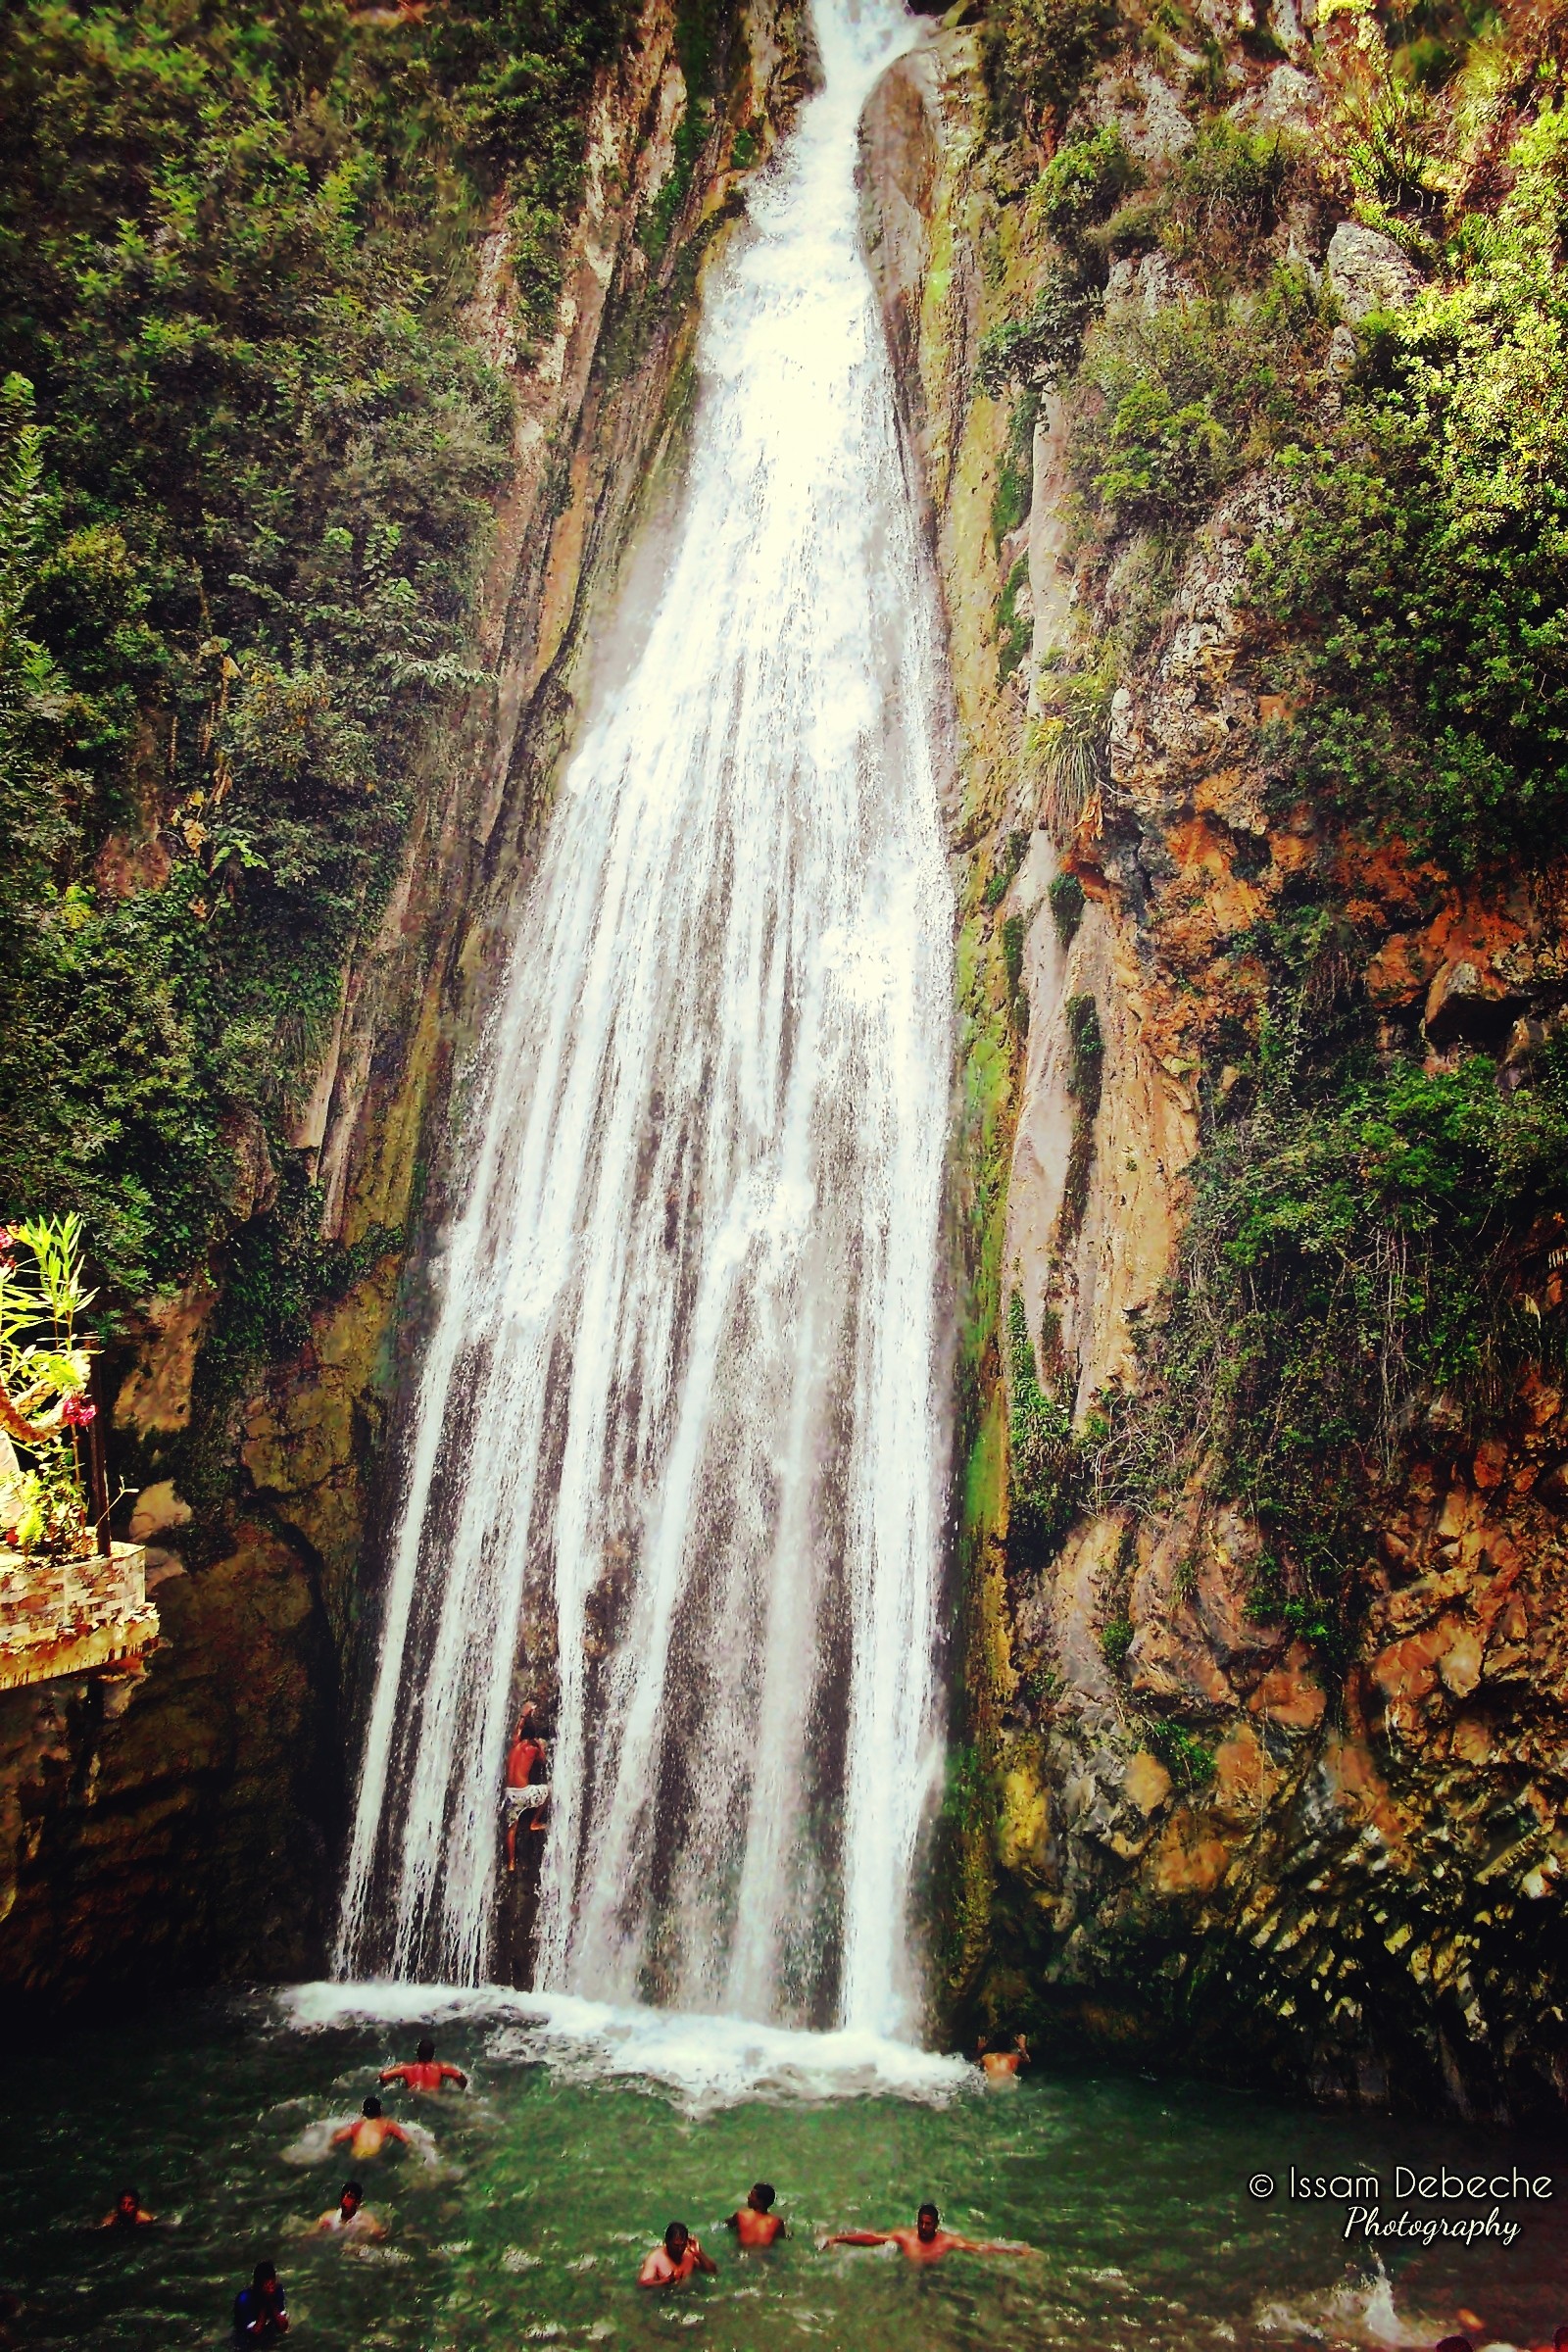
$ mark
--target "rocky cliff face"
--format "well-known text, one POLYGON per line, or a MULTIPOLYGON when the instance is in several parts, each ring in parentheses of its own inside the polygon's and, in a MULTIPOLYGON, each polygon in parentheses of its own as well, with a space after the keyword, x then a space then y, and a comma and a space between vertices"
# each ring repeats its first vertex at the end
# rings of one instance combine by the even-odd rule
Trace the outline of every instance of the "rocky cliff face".
MULTIPOLYGON (((1472 1083, 1505 1102, 1556 1017, 1568 932, 1560 864, 1426 858, 1293 772, 1280 632, 1257 610, 1255 556, 1300 526, 1284 468, 1248 462, 1152 523, 1147 473, 1109 519, 1085 440, 1116 464, 1145 395, 1114 355, 1138 350, 1145 383, 1222 303, 1240 304, 1253 346, 1283 332, 1246 290, 1270 270, 1314 310, 1324 362, 1298 398, 1334 419, 1362 323, 1407 305, 1421 279, 1409 248, 1354 217, 1351 191, 1318 164, 1250 218, 1230 290, 1198 282, 1169 210, 1216 151, 1308 155, 1345 66, 1327 31, 1316 49, 1292 13, 1200 8, 1165 54, 1130 10, 1055 109, 1004 121, 1012 11, 954 10, 877 92, 864 128, 864 213, 947 602, 964 756, 951 832, 963 907, 956 1244, 966 1282, 960 1621, 964 1652, 944 1838, 950 2001, 965 2032, 1034 2027, 1048 2047, 1112 2049, 1358 2100, 1442 2098, 1468 2115, 1552 2108, 1568 2090, 1561 1965, 1568 1753, 1562 1462, 1568 1432, 1555 1357, 1563 1220, 1548 1200, 1521 1208, 1492 1302, 1497 1323, 1534 1319, 1485 1392, 1388 1372, 1369 1288, 1359 1344, 1398 1401, 1319 1426, 1334 1367, 1296 1366, 1285 1337, 1226 1307, 1233 1264, 1256 1265, 1232 1172, 1261 1166, 1271 1040, 1332 1068, 1334 1087, 1472 1083), (1278 942, 1306 910, 1334 936, 1283 1021, 1278 942), (1213 1301, 1207 1355, 1178 1348, 1213 1301), (1252 1425, 1212 1398, 1261 1396, 1252 1425), (1312 1481, 1334 1542, 1313 1546, 1312 1481)), ((1278 1197, 1257 1174, 1247 1213, 1261 1219, 1278 1197)))
POLYGON ((60 2003, 118 1984, 147 1991, 217 1974, 286 1978, 320 1966, 341 1816, 356 1632, 390 1403, 417 1336, 420 1278, 410 1253, 417 1220, 439 1214, 461 1114, 461 1075, 510 941, 509 918, 580 693, 585 615, 608 590, 683 428, 696 289, 707 249, 730 217, 741 172, 763 160, 810 75, 808 37, 789 1, 715 17, 714 95, 706 109, 681 72, 683 22, 670 0, 652 0, 595 99, 584 186, 554 336, 518 351, 504 205, 485 236, 467 332, 513 382, 515 461, 498 506, 481 630, 497 687, 433 747, 398 888, 344 971, 335 1034, 290 1140, 321 1205, 318 1232, 278 1236, 270 1223, 280 1186, 263 1136, 235 1135, 232 1242, 178 1297, 151 1306, 113 1403, 112 1472, 130 1486, 164 1638, 144 1675, 106 1676, 0 1697, 0 1979, 13 1993, 60 2003), (691 120, 705 131, 693 164, 691 120))

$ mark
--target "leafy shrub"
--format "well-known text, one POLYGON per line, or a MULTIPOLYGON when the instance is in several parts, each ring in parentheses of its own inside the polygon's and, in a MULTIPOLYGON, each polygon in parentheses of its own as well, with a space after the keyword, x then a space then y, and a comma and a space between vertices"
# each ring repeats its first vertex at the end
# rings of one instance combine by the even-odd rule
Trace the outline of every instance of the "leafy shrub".
POLYGON ((1022 663, 1030 649, 1033 637, 1033 618, 1018 610, 1018 602, 1029 581, 1028 559, 1024 556, 1019 558, 1008 574, 998 608, 998 662, 999 680, 1004 683, 1022 663))
POLYGON ((94 1548, 80 1452, 81 1433, 93 1420, 96 1408, 87 1398, 91 1358, 76 1337, 76 1320, 93 1299, 82 1281, 80 1219, 70 1215, 62 1220, 38 1219, 0 1229, 0 1540, 24 1552, 81 1553, 94 1548))
POLYGON ((1005 0, 988 16, 982 35, 982 61, 992 107, 1004 129, 1038 135, 1064 123, 1081 90, 1115 35, 1117 15, 1113 0, 1005 0))
POLYGON ((1191 148, 1176 163, 1163 188, 1164 240, 1172 251, 1211 271, 1221 262, 1245 261, 1270 233, 1296 155, 1291 142, 1279 131, 1248 129, 1223 117, 1200 129, 1191 148))
POLYGON ((1010 1555, 1020 1567, 1041 1567, 1051 1558, 1075 1514, 1078 1480, 1078 1461, 1071 1417, 1070 1392, 1062 1381, 1053 1394, 1042 1387, 1022 1298, 1013 1291, 1007 1302, 1010 1494, 1008 1539, 1010 1555))
POLYGON ((1065 869, 1054 875, 1048 889, 1048 902, 1058 940, 1063 951, 1070 947, 1081 922, 1086 904, 1086 899, 1082 884, 1075 873, 1065 869))
POLYGON ((1205 1456, 1262 1528, 1283 1568, 1282 1601, 1297 1603, 1299 1630, 1334 1623, 1366 1542, 1366 1496, 1433 1395, 1447 1395, 1452 1409, 1480 1422, 1510 1387, 1516 1365, 1553 1341, 1526 1311, 1517 1289, 1518 1240, 1536 1217, 1568 1209, 1568 1057, 1557 1047, 1541 1058, 1534 1085, 1503 1096, 1486 1059, 1432 1073, 1414 1061, 1368 1075, 1341 1044, 1325 1050, 1320 1073, 1298 1041, 1265 1035, 1254 1106, 1210 1135, 1193 1167, 1196 1200, 1160 1329, 1151 1343, 1139 1399, 1122 1411, 1101 1466, 1110 1493, 1148 1505, 1168 1499, 1205 1456))
POLYGON ((1215 1768, 1213 1750, 1199 1738, 1181 1726, 1166 1719, 1150 1725, 1147 1736, 1149 1746, 1179 1786, 1190 1791, 1203 1786, 1213 1778, 1215 1768))
POLYGON ((1101 220, 1144 178, 1142 169, 1127 148, 1119 128, 1112 123, 1086 137, 1062 145, 1048 163, 1037 183, 1032 202, 1040 221, 1054 237, 1068 247, 1080 244, 1088 228, 1101 220))
POLYGON ((1464 239, 1471 271, 1448 293, 1430 292, 1398 318, 1371 321, 1363 337, 1363 372, 1339 426, 1284 458, 1296 495, 1293 527, 1255 557, 1255 601, 1289 636, 1279 680, 1305 703, 1291 747, 1307 778, 1331 804, 1398 830, 1459 871, 1513 853, 1539 858, 1559 844, 1568 805, 1568 554, 1561 485, 1568 467, 1568 292, 1557 257, 1567 216, 1568 118, 1547 114, 1514 149, 1515 186, 1494 219, 1476 219, 1464 239))
POLYGON ((1064 1011, 1068 1048, 1067 1091, 1073 1102, 1073 1124, 1060 1219, 1060 1241, 1065 1242, 1079 1231, 1087 1205, 1094 1153, 1094 1127, 1102 1097, 1103 1040, 1095 998, 1087 993, 1069 996, 1064 1011))
POLYGON ((1236 470, 1230 435, 1205 398, 1177 406, 1167 388, 1155 382, 1140 382, 1131 387, 1117 404, 1107 431, 1107 462, 1094 477, 1094 493, 1118 523, 1190 521, 1208 506, 1236 470))
POLYGON ((537 331, 553 318, 596 68, 623 33, 620 0, 506 0, 387 25, 341 11, 201 13, 168 0, 91 10, 20 0, 0 51, 0 1206, 74 1205, 89 1218, 100 1269, 121 1294, 180 1279, 223 1225, 224 1126, 234 1112, 258 1113, 274 1134, 334 1015, 342 959, 379 910, 397 868, 428 716, 475 686, 474 595, 495 489, 510 464, 511 400, 456 322, 471 284, 472 225, 505 184, 522 323, 537 331))
POLYGON ((1010 382, 1025 381, 1038 391, 1057 388, 1073 373, 1082 352, 1084 336, 1099 298, 1075 268, 1063 266, 1050 271, 1030 313, 1022 319, 1007 319, 987 332, 981 343, 978 371, 981 387, 995 397, 1010 382))
MULTIPOLYGON (((1028 853, 1031 837, 1027 831, 1015 830, 1007 835, 1002 852, 984 889, 983 902, 988 911, 994 911, 1005 897, 1028 853)), ((1021 933, 1019 972, 1021 978, 1021 933)))
POLYGON ((991 510, 991 527, 994 546, 1000 551, 1003 542, 1029 514, 1032 497, 1033 458, 1033 434, 1040 408, 1040 392, 1031 384, 1014 403, 991 510))
POLYGON ((1100 1630, 1099 1644, 1105 1660, 1113 1669, 1121 1667, 1125 1661, 1135 1636, 1135 1629, 1129 1617, 1119 1614, 1107 1620, 1100 1630))

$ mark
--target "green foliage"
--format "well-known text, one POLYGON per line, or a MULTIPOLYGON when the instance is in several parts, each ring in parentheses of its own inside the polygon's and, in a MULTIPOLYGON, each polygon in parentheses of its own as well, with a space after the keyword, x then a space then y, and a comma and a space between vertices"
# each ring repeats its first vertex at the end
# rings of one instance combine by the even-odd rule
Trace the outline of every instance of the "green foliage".
POLYGON ((1008 1525, 1009 1555, 1020 1568, 1044 1567, 1058 1545, 1075 1512, 1079 1478, 1078 1454, 1073 1433, 1070 1391, 1063 1379, 1053 1393, 1042 1386, 1021 1295, 1013 1291, 1008 1298, 1006 1314, 1008 1365, 1010 1495, 1008 1525))
POLYGON ((1293 528, 1258 553, 1255 591, 1260 610, 1292 634, 1280 680, 1307 702, 1291 746, 1306 777, 1331 804, 1403 833, 1460 872, 1510 854, 1539 858, 1560 845, 1568 799, 1568 301, 1559 251, 1568 216, 1568 116, 1545 114, 1513 151, 1514 187, 1494 218, 1474 217, 1460 244, 1468 269, 1448 292, 1430 292, 1399 317, 1367 322, 1361 371, 1339 425, 1285 459, 1296 495, 1293 528))
POLYGON ((1069 996, 1064 1010, 1068 1049, 1067 1090, 1073 1102, 1073 1124, 1060 1216, 1061 1240, 1066 1240, 1078 1233, 1087 1206, 1095 1148, 1094 1127, 1102 1097, 1103 1039, 1095 999, 1087 993, 1069 996))
POLYGON ((991 510, 991 527, 994 546, 1000 551, 1003 541, 1028 516, 1032 496, 1032 447, 1034 426, 1039 414, 1040 394, 1030 385, 1014 403, 991 510))
POLYGON ((1127 148, 1120 129, 1112 123, 1086 137, 1063 144, 1047 165, 1034 190, 1033 207, 1044 227, 1063 245, 1080 245, 1087 231, 1143 180, 1143 171, 1127 148))
MULTIPOLYGON (((1005 897, 1028 853, 1031 837, 1027 831, 1011 831, 1006 837, 1001 854, 984 889, 983 902, 988 911, 994 911, 1005 897)), ((1022 935, 1020 931, 1018 971, 1021 979, 1021 949, 1022 935)))
POLYGON ((1224 488, 1298 431, 1302 403, 1313 395, 1326 364, 1329 322, 1316 293, 1300 273, 1280 267, 1256 294, 1220 296, 1166 307, 1152 318, 1120 316, 1103 323, 1086 352, 1080 379, 1101 397, 1081 417, 1072 445, 1074 476, 1097 510, 1111 516, 1116 527, 1137 523, 1190 524, 1224 488))
POLYGON ((712 128, 711 101, 716 83, 715 56, 716 17, 715 0, 678 0, 676 11, 676 48, 685 85, 685 100, 673 138, 673 156, 670 170, 639 221, 638 238, 651 261, 662 261, 692 187, 698 160, 712 128))
POLYGON ((1281 132, 1248 129, 1222 117, 1200 129, 1192 147, 1177 161, 1161 193, 1162 241, 1184 260, 1198 263, 1208 276, 1224 266, 1245 265, 1270 234, 1297 152, 1281 132))
POLYGON ((96 1410, 86 1399, 91 1361, 76 1338, 76 1320, 93 1299, 82 1279, 81 1220, 70 1214, 63 1219, 36 1219, 0 1229, 0 1540, 23 1552, 74 1553, 91 1545, 85 1482, 80 1456, 81 1434, 96 1410))
POLYGON ((1010 382, 1025 381, 1037 391, 1059 388, 1078 366, 1085 333, 1099 298, 1074 266, 1059 266, 1049 272, 1029 314, 1024 318, 1004 320, 982 337, 978 370, 981 387, 995 397, 1010 382))
POLYGON ((1004 917, 1001 934, 1004 966, 1009 998, 1016 1002, 1022 989, 1024 948, 1031 917, 1020 911, 1004 917))
POLYGON ((1021 664, 1029 651, 1033 636, 1033 621, 1029 615, 1018 611, 1018 600, 1028 586, 1029 572, 1027 557, 1021 555, 1010 570, 999 601, 997 621, 999 680, 1004 683, 1021 664))
POLYGON ((1082 885, 1076 873, 1063 869, 1054 877, 1048 889, 1048 902, 1059 944, 1064 951, 1071 946, 1081 922, 1087 900, 1082 885))
POLYGON ((1119 1669, 1124 1663, 1134 1639, 1135 1630, 1130 1619, 1122 1613, 1105 1621, 1100 1631, 1099 1643, 1102 1653, 1112 1669, 1119 1669))
POLYGON ((1212 1779, 1215 1770, 1213 1750, 1199 1738, 1174 1722, 1161 1720, 1149 1725, 1147 1732, 1148 1745, 1179 1786, 1190 1791, 1203 1786, 1212 1779))
POLYGON ((1114 36, 1117 22, 1114 0, 1004 0, 987 18, 982 35, 982 61, 992 106, 1004 129, 1039 135, 1064 123, 1079 94, 1114 36))
POLYGON ((101 1268, 121 1294, 179 1279, 223 1224, 224 1128, 254 1113, 276 1134, 333 1017, 342 959, 377 914, 397 867, 428 716, 474 688, 474 589, 512 436, 509 396, 458 328, 480 206, 507 187, 522 323, 536 332, 554 317, 561 245, 578 187, 592 73, 621 32, 619 1, 513 0, 381 25, 329 4, 269 16, 192 12, 178 0, 79 11, 54 0, 20 0, 0 60, 0 1208, 74 1204, 88 1216, 101 1268))
POLYGON ((1368 1069, 1334 1037, 1310 1056, 1298 1031, 1264 1034, 1253 1104, 1209 1137, 1193 1167, 1196 1200, 1180 1265, 1136 1403, 1124 1408, 1101 1465, 1111 1492, 1145 1506, 1170 1501, 1204 1458, 1259 1523, 1280 1566, 1279 1597, 1296 1629, 1318 1640, 1341 1639, 1345 1601, 1365 1547, 1366 1495, 1431 1396, 1446 1396, 1449 1411, 1480 1422, 1507 1388, 1519 1363, 1555 1341, 1528 1311, 1517 1285, 1520 1240, 1536 1218, 1568 1209, 1568 1054, 1556 1047, 1541 1057, 1535 1085, 1500 1094, 1492 1064, 1477 1056, 1455 1071, 1430 1072, 1414 1061, 1368 1069))

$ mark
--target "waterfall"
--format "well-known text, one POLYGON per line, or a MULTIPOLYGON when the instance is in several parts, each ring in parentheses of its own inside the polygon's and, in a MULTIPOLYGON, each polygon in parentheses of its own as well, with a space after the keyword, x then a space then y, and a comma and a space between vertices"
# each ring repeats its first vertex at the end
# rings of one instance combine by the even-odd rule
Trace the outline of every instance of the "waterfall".
POLYGON ((478 1983, 486 1972, 499 1857, 498 1795, 513 1707, 554 1673, 551 1786, 534 1954, 538 1984, 596 1997, 907 2034, 918 2014, 906 1935, 908 1880, 940 1752, 935 1614, 947 1445, 937 1310, 940 1200, 951 1072, 952 909, 937 810, 947 710, 936 598, 901 464, 889 362, 856 221, 857 122, 874 80, 913 36, 896 0, 815 0, 823 75, 706 290, 692 453, 662 574, 613 687, 594 698, 552 811, 483 1055, 462 1203, 435 1258, 437 1309, 412 1410, 345 1887, 336 1966, 478 1983))

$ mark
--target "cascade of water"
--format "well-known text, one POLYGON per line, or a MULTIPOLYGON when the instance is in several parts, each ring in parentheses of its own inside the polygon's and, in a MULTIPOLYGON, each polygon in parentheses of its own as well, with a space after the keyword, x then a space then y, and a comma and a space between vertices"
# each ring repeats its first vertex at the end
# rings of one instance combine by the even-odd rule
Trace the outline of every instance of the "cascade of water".
POLYGON ((856 131, 866 94, 912 34, 897 0, 816 0, 824 74, 707 294, 693 453, 665 571, 627 672, 591 713, 551 817, 486 1055, 466 1197, 437 1263, 439 1305, 415 1405, 344 1896, 337 1965, 477 1982, 485 1969, 497 1857, 497 1799, 525 1602, 554 1598, 557 1713, 536 1952, 537 1982, 576 1993, 894 2032, 912 2021, 904 1940, 906 1883, 939 1745, 933 1653, 944 1440, 936 1318, 941 1174, 949 1095, 952 911, 937 816, 945 705, 935 599, 901 466, 889 364, 855 220, 856 131))

